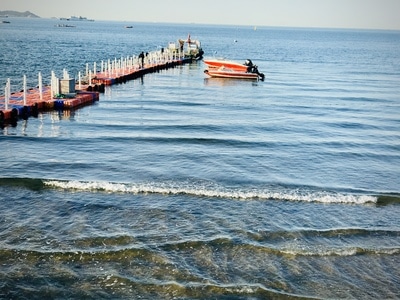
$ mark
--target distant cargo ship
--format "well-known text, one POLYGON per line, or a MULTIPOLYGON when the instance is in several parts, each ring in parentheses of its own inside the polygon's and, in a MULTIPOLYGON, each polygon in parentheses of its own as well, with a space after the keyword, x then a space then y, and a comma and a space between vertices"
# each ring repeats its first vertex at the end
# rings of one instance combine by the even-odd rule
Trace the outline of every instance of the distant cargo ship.
POLYGON ((72 16, 69 18, 60 18, 60 20, 71 21, 94 21, 94 19, 89 19, 85 17, 79 16, 80 17, 72 16))

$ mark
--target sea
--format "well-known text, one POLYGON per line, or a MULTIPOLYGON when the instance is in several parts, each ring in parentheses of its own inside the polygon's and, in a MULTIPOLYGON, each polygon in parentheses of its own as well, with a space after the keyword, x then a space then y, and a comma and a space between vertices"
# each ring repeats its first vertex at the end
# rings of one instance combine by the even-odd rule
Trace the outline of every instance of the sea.
POLYGON ((240 61, 251 60, 265 76, 265 81, 208 78, 204 72, 206 66, 202 60, 145 75, 134 80, 107 87, 97 103, 74 110, 52 111, 0 127, 0 299, 400 299, 400 31, 120 22, 103 21, 85 22, 10 17, 0 25, 0 95, 9 77, 12 91, 21 91, 25 74, 28 88, 37 86, 39 71, 48 85, 52 70, 60 78, 65 68, 73 78, 94 64, 166 48, 169 42, 190 38, 200 40, 206 56, 240 61))

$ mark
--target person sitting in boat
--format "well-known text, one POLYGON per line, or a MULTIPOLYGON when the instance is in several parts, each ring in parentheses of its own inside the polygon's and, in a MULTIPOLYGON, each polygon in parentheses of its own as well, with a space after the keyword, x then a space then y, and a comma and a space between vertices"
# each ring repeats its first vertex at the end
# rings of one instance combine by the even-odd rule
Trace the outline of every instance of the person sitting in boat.
POLYGON ((247 72, 250 73, 254 73, 260 76, 261 80, 263 81, 265 77, 265 75, 264 74, 259 72, 258 69, 258 67, 252 63, 253 62, 249 59, 248 58, 245 62, 245 64, 247 67, 247 72))
POLYGON ((249 59, 247 59, 244 64, 246 67, 247 65, 247 72, 251 72, 253 67, 253 64, 251 60, 249 59))

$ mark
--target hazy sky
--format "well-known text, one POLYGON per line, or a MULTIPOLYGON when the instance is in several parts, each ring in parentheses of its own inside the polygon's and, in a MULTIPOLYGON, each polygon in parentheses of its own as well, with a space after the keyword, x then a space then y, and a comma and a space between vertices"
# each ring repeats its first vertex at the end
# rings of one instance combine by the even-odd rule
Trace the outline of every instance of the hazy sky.
POLYGON ((0 0, 0 10, 11 10, 24 11, 28 10, 44 18, 77 16, 81 15, 96 20, 109 20, 143 22, 159 22, 188 23, 272 26, 350 28, 392 29, 400 30, 400 0, 245 0, 202 0, 198 1, 180 0, 75 0, 0 0))

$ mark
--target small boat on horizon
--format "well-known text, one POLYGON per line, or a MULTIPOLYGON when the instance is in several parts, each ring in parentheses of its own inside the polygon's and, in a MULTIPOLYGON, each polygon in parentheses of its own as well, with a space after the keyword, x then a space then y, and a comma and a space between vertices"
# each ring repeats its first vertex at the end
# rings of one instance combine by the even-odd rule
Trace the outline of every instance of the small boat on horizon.
POLYGON ((75 25, 63 24, 58 24, 54 26, 57 27, 63 27, 70 28, 77 27, 75 25))
POLYGON ((93 19, 89 19, 86 17, 78 16, 80 17, 72 16, 69 18, 65 18, 61 17, 60 20, 69 21, 88 21, 92 22, 95 20, 93 19))

